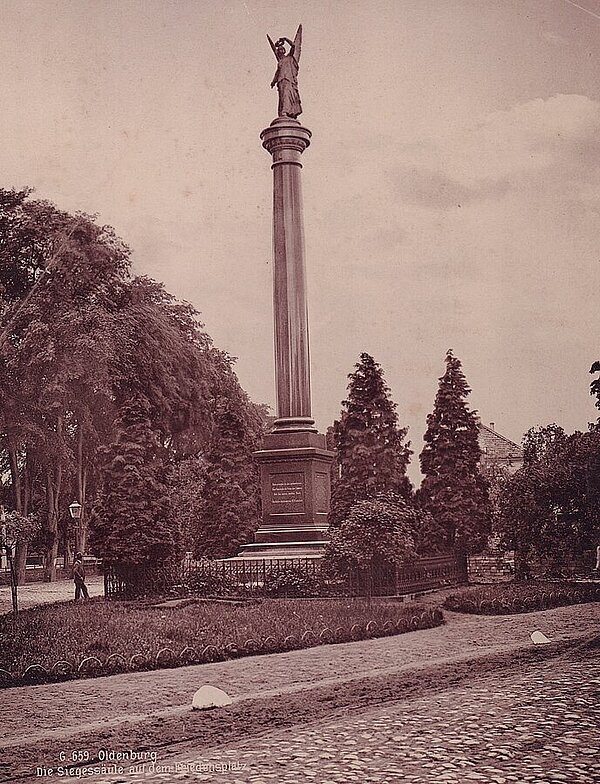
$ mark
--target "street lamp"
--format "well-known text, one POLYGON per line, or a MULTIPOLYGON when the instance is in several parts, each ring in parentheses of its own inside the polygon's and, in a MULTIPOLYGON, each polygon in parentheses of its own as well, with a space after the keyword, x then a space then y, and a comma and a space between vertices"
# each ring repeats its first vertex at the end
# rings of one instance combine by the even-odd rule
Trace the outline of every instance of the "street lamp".
POLYGON ((81 518, 82 506, 78 501, 75 501, 69 505, 69 510, 70 514, 73 519, 78 520, 81 518))
POLYGON ((75 544, 76 552, 83 552, 84 547, 83 543, 82 516, 82 506, 78 501, 74 501, 68 507, 71 518, 76 522, 76 542, 75 544))

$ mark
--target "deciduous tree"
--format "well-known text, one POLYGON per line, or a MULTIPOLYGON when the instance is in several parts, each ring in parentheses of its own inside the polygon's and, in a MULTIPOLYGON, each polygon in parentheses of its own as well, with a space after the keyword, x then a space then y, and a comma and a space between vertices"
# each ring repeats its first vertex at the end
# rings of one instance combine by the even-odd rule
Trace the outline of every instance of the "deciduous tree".
POLYGON ((520 577, 527 577, 535 560, 545 561, 550 570, 560 572, 576 555, 586 549, 592 549, 600 539, 600 431, 594 426, 587 433, 578 432, 568 435, 555 425, 529 430, 524 439, 524 448, 529 457, 525 466, 507 481, 500 495, 498 528, 503 546, 515 550, 516 573, 520 577))
MULTIPOLYGON (((128 250, 108 227, 99 226, 87 215, 68 215, 46 202, 29 200, 29 191, 0 191, 0 392, 0 444, 9 457, 13 509, 26 515, 34 502, 43 519, 46 579, 54 579, 62 509, 76 496, 83 504, 86 490, 86 464, 96 445, 96 424, 110 399, 109 364, 107 332, 110 315, 109 297, 114 285, 128 273, 128 250)), ((18 576, 23 577, 26 553, 25 544, 17 550, 18 576)))

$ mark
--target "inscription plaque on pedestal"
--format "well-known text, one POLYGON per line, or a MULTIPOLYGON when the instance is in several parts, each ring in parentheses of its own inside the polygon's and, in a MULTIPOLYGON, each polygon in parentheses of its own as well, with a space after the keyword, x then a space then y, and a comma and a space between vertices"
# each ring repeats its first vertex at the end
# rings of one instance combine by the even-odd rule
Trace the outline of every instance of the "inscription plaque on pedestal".
POLYGON ((304 510, 305 494, 304 475, 299 472, 289 473, 271 474, 271 502, 273 505, 273 514, 302 513, 304 510))

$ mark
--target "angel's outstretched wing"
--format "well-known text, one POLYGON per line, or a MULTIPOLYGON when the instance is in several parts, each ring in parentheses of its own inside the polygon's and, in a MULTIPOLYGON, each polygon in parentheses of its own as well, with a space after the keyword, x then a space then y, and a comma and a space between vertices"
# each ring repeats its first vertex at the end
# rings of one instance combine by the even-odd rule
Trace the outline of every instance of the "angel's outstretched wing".
POLYGON ((272 50, 275 55, 276 55, 276 49, 275 45, 273 41, 267 33, 267 37, 270 44, 272 50))
POLYGON ((293 44, 294 48, 294 55, 296 62, 299 62, 301 54, 302 38, 302 27, 301 23, 298 27, 293 44))

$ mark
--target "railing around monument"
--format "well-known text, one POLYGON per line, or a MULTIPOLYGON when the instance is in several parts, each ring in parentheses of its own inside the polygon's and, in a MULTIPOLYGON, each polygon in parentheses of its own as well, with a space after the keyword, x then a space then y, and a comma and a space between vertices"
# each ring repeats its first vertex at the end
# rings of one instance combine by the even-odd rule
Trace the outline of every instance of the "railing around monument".
POLYGON ((467 581, 466 562, 450 554, 421 558, 400 567, 378 568, 355 570, 343 578, 333 578, 325 571, 321 558, 285 559, 184 560, 179 571, 166 573, 162 570, 147 568, 142 575, 139 570, 130 581, 127 574, 110 568, 105 571, 105 595, 114 598, 130 595, 186 592, 206 596, 226 598, 247 598, 265 596, 284 598, 298 596, 333 597, 384 596, 404 595, 445 586, 461 584, 467 581))
POLYGON ((466 562, 452 555, 440 555, 416 559, 412 562, 399 567, 376 568, 365 570, 355 570, 347 577, 347 585, 351 596, 386 596, 405 595, 442 587, 467 583, 466 562))

